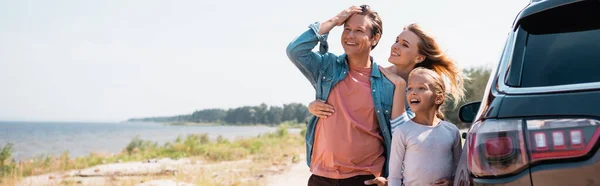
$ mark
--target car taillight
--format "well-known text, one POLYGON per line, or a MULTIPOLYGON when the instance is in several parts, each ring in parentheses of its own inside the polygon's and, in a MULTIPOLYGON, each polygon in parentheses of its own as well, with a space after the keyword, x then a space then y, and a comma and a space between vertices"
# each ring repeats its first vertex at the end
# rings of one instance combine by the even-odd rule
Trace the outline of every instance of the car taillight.
POLYGON ((534 136, 532 141, 530 139, 530 147, 529 151, 532 163, 543 160, 554 159, 574 158, 584 156, 593 148, 600 136, 599 121, 590 119, 550 119, 546 120, 525 120, 529 136, 534 136))
POLYGON ((488 120, 482 123, 475 123, 467 139, 467 155, 468 167, 472 174, 476 176, 483 176, 502 175, 508 173, 516 172, 526 167, 527 163, 527 159, 522 128, 522 120, 488 120))
POLYGON ((467 139, 467 155, 468 167, 471 173, 478 177, 507 175, 517 173, 526 168, 531 164, 543 160, 573 158, 584 156, 592 149, 600 137, 600 121, 589 119, 556 119, 536 120, 508 119, 506 120, 489 120, 475 123, 467 139))

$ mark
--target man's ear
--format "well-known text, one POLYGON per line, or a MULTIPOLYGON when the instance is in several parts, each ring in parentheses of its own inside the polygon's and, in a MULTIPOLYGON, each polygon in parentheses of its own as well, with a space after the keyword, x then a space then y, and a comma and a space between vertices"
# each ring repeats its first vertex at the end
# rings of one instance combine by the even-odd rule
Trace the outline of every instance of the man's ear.
POLYGON ((381 37, 381 34, 375 34, 373 38, 372 39, 372 46, 376 46, 379 42, 381 37))

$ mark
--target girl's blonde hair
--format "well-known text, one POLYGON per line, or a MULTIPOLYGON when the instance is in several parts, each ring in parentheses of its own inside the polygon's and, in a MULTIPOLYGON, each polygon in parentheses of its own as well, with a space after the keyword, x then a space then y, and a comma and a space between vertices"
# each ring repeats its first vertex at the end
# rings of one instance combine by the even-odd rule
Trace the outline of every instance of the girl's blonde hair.
POLYGON ((409 76, 409 80, 413 75, 418 74, 422 74, 428 77, 428 79, 432 80, 434 82, 428 86, 433 86, 434 90, 433 91, 436 96, 442 96, 442 101, 440 104, 436 104, 436 116, 444 121, 445 117, 443 113, 442 106, 445 102, 445 99, 446 87, 442 77, 438 73, 433 70, 422 67, 418 67, 416 68, 410 72, 409 76))
POLYGON ((422 62, 417 63, 416 68, 421 67, 435 71, 436 73, 449 79, 449 87, 448 92, 452 98, 454 102, 454 106, 455 108, 464 97, 464 82, 466 78, 460 69, 453 60, 452 60, 445 54, 443 52, 436 42, 433 37, 424 32, 419 25, 414 23, 403 28, 416 34, 420 39, 418 46, 420 54, 426 57, 422 62))

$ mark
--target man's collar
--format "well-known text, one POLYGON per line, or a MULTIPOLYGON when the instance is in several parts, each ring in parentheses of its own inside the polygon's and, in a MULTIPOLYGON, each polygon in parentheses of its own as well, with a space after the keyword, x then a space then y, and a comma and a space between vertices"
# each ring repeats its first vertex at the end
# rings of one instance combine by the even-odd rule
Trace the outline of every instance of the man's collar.
POLYGON ((381 76, 381 74, 378 64, 374 62, 372 56, 371 58, 372 64, 371 68, 372 66, 371 76, 373 77, 380 78, 381 76))
MULTIPOLYGON (((372 56, 370 56, 371 66, 372 70, 371 72, 371 76, 374 77, 380 78, 381 77, 381 73, 377 64, 372 56)), ((345 54, 341 54, 343 55, 338 56, 337 61, 336 59, 337 63, 344 63, 348 60, 346 60, 347 55, 345 54)))

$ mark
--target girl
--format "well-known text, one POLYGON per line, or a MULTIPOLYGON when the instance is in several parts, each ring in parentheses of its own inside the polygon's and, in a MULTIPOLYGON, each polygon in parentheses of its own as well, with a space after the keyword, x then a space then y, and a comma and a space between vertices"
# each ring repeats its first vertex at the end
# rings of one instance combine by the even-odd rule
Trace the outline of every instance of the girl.
POLYGON ((388 70, 382 69, 383 74, 396 86, 394 98, 391 124, 398 126, 393 134, 392 141, 388 181, 390 186, 410 185, 452 185, 453 176, 461 151, 461 142, 458 128, 450 122, 443 121, 444 117, 441 111, 441 107, 444 102, 446 89, 443 79, 439 74, 429 69, 419 67, 410 72, 407 83, 403 78, 388 70), (411 120, 406 114, 405 102, 408 101, 410 109, 417 115, 411 120))

